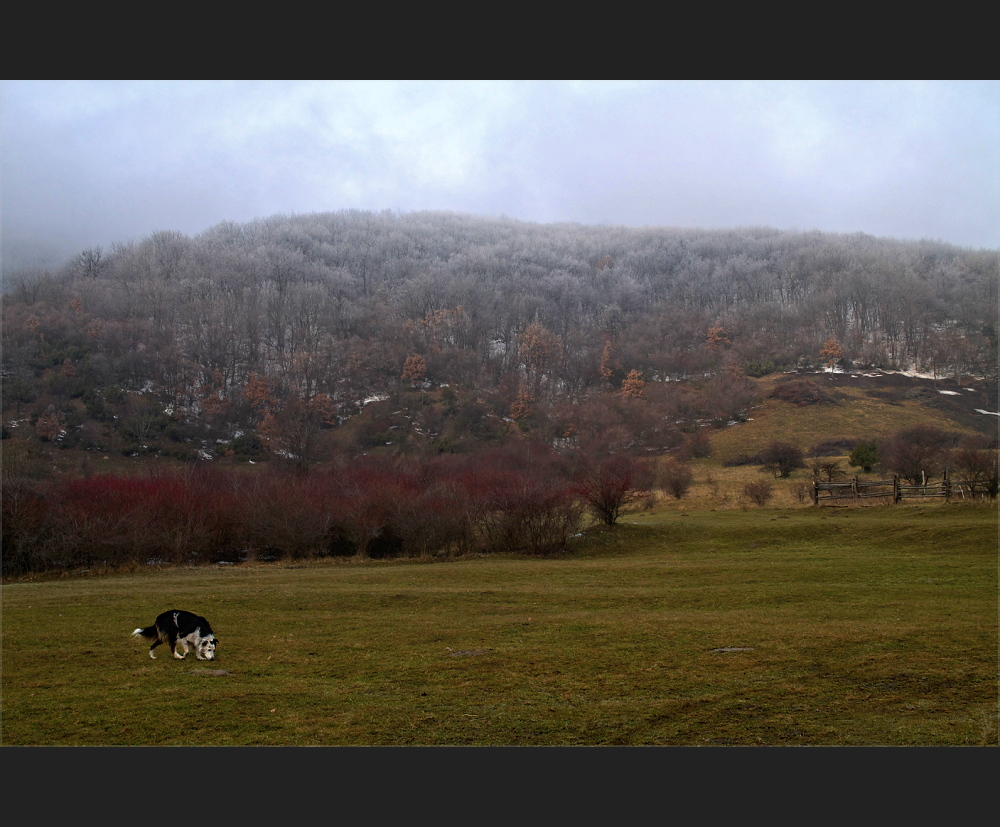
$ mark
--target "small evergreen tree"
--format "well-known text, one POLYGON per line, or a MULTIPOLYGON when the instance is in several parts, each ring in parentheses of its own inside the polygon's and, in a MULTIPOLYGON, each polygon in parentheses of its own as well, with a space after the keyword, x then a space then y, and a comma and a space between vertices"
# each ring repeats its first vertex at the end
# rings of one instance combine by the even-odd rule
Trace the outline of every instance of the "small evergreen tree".
POLYGON ((879 455, 876 441, 873 439, 868 441, 861 439, 850 455, 849 464, 853 467, 861 467, 865 473, 870 473, 878 462, 879 455))

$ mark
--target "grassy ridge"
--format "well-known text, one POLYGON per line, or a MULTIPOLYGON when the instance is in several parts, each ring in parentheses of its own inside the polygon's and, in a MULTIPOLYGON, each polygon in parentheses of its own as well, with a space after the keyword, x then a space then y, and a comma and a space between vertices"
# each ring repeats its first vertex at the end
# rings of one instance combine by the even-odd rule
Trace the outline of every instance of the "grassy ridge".
POLYGON ((752 455, 764 449, 771 441, 778 439, 792 443, 805 451, 825 438, 846 437, 857 439, 888 439, 898 431, 920 424, 964 434, 975 432, 957 425, 954 420, 939 412, 915 402, 893 405, 869 397, 862 391, 848 388, 839 390, 843 397, 837 405, 814 405, 803 410, 783 401, 765 398, 751 414, 752 420, 733 428, 725 429, 713 434, 712 443, 715 453, 724 458, 744 453, 752 455))
POLYGON ((995 744, 997 740, 997 519, 993 506, 939 505, 853 509, 659 511, 637 516, 613 531, 593 531, 564 556, 546 558, 486 557, 444 561, 334 561, 193 569, 3 585, 3 744, 452 744, 995 744), (128 632, 172 606, 204 612, 222 639, 215 663, 150 658, 128 632))

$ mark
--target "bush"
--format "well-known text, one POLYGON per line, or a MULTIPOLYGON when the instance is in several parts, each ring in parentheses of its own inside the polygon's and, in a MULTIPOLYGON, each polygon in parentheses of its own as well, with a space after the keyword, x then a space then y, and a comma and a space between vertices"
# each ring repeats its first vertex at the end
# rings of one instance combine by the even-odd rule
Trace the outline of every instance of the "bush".
POLYGON ((579 528, 581 511, 571 489, 553 480, 537 479, 517 476, 494 480, 486 497, 480 500, 475 519, 485 551, 496 552, 520 551, 539 554, 561 550, 570 535, 579 528))
POLYGON ((814 478, 818 480, 824 477, 828 483, 845 476, 839 460, 828 460, 824 461, 818 458, 811 463, 811 470, 814 478))
POLYGON ((813 457, 825 457, 840 456, 851 451, 857 444, 857 440, 842 437, 838 438, 828 439, 814 445, 809 451, 809 455, 813 457))
POLYGON ((941 474, 946 460, 946 449, 952 446, 956 441, 954 436, 932 426, 919 425, 897 432, 884 446, 880 454, 883 465, 914 484, 921 484, 926 480, 941 474))
POLYGON ((853 467, 861 467, 865 473, 870 473, 878 463, 879 459, 879 454, 876 440, 861 440, 855 447, 851 453, 849 459, 849 464, 853 467))
POLYGON ((51 546, 50 503, 42 486, 24 476, 9 476, 4 468, 1 529, 3 553, 0 558, 4 577, 45 569, 42 554, 51 546))
POLYGON ((670 494, 676 499, 681 499, 688 493, 693 481, 693 474, 690 468, 683 463, 669 458, 660 465, 657 475, 657 488, 670 494))
POLYGON ((799 503, 803 503, 812 498, 813 490, 813 486, 804 482, 799 482, 794 489, 794 493, 796 498, 799 503))
POLYGON ((708 433, 704 430, 699 429, 686 437, 680 452, 681 459, 702 458, 710 457, 712 451, 710 437, 708 433))
POLYGON ((742 453, 723 460, 722 465, 727 468, 759 464, 763 461, 760 454, 750 455, 742 453))
POLYGON ((811 380, 807 379, 791 379, 776 386, 769 394, 769 398, 777 399, 791 403, 801 407, 826 402, 832 401, 832 397, 811 380))
POLYGON ((520 551, 539 554, 561 550, 570 536, 578 530, 581 520, 581 509, 575 488, 567 476, 561 460, 546 447, 536 444, 517 443, 503 448, 465 456, 456 479, 460 487, 460 499, 455 500, 454 510, 465 514, 473 530, 471 541, 475 547, 487 552, 520 551))
POLYGON ((755 481, 744 484, 742 492, 744 497, 755 504, 760 507, 766 506, 773 496, 774 489, 772 484, 766 481, 755 481))
POLYGON ((968 485, 973 496, 984 495, 996 500, 1000 486, 1000 465, 998 465, 998 452, 996 448, 981 448, 973 444, 966 444, 952 452, 950 458, 959 480, 968 485))
POLYGON ((796 469, 805 467, 803 452, 797 447, 787 443, 776 441, 770 444, 760 455, 760 460, 765 469, 773 473, 775 477, 787 478, 796 469))
POLYGON ((759 378, 771 374, 779 369, 772 359, 765 359, 763 360, 748 362, 745 368, 745 374, 752 377, 759 378))
POLYGON ((622 513, 639 504, 646 502, 649 498, 648 490, 653 481, 649 464, 624 454, 614 454, 603 457, 580 457, 580 466, 576 476, 575 491, 590 511, 607 526, 614 526, 622 513))

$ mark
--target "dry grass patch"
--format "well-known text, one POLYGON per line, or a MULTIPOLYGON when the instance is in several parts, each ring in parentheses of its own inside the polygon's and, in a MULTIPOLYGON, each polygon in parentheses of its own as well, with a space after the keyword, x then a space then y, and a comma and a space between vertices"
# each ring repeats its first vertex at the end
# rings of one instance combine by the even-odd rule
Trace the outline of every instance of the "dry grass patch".
POLYGON ((791 443, 806 452, 813 446, 831 438, 840 437, 855 439, 886 439, 900 430, 922 424, 946 431, 973 435, 975 431, 957 425, 954 420, 939 411, 915 401, 907 401, 896 404, 873 398, 860 388, 840 387, 837 392, 842 398, 835 403, 820 403, 803 408, 777 399, 764 398, 759 406, 750 412, 751 420, 713 433, 711 440, 714 457, 720 462, 743 454, 754 455, 776 440, 791 443))
MULTIPOLYGON (((812 473, 807 469, 795 471, 786 479, 776 478, 756 464, 728 467, 724 467, 714 458, 695 460, 689 464, 693 473, 692 485, 682 499, 661 495, 656 498, 656 509, 668 512, 679 512, 699 510, 718 510, 756 508, 755 504, 746 497, 744 489, 748 483, 767 482, 773 484, 773 495, 768 506, 775 508, 811 507, 812 473)), ((849 469, 847 457, 839 458, 844 468, 849 469)))

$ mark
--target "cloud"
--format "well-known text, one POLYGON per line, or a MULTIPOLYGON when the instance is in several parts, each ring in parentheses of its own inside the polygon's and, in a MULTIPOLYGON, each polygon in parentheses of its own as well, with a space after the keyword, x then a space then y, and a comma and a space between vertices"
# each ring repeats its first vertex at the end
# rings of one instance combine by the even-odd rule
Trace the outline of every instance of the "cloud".
POLYGON ((243 221, 280 212, 301 213, 344 209, 450 210, 541 221, 711 227, 754 225, 937 239, 968 246, 1000 247, 1000 83, 993 81, 907 82, 579 82, 3 81, 0 85, 4 249, 30 238, 73 250, 169 229, 194 234, 224 220, 243 221))

